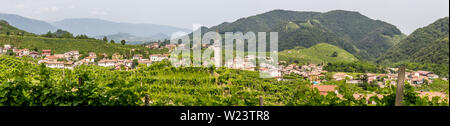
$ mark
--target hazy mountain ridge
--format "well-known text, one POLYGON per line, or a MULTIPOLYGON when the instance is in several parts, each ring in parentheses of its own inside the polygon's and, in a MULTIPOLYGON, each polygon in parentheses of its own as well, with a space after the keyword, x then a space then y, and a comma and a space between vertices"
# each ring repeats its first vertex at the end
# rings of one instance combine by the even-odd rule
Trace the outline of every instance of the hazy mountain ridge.
POLYGON ((109 35, 119 33, 128 33, 135 36, 142 37, 147 37, 162 33, 170 36, 174 32, 182 31, 183 32, 191 31, 191 30, 180 28, 169 26, 153 24, 141 24, 121 23, 104 20, 99 19, 83 18, 75 18, 73 19, 67 19, 59 21, 52 23, 57 27, 68 30, 76 34, 86 34, 90 36, 96 36, 109 35))
MULTIPOLYGON (((35 34, 45 34, 49 31, 53 32, 58 29, 62 29, 70 32, 76 35, 87 35, 93 37, 113 35, 119 33, 125 33, 129 34, 138 38, 145 39, 145 41, 152 41, 159 40, 168 39, 172 33, 180 31, 185 32, 189 32, 193 30, 164 25, 150 24, 143 24, 121 23, 114 22, 105 20, 88 18, 84 18, 66 19, 52 23, 48 23, 44 21, 37 20, 13 14, 6 14, 0 13, 0 20, 4 20, 13 26, 35 34)), ((138 42, 136 44, 144 43, 144 40, 126 39, 125 40, 138 42)))
POLYGON ((49 31, 56 31, 57 29, 58 28, 54 26, 47 22, 38 20, 32 19, 17 15, 12 14, 8 14, 0 13, 0 20, 4 20, 6 21, 13 26, 18 27, 16 28, 22 29, 29 32, 37 34, 44 34, 48 32, 49 31))

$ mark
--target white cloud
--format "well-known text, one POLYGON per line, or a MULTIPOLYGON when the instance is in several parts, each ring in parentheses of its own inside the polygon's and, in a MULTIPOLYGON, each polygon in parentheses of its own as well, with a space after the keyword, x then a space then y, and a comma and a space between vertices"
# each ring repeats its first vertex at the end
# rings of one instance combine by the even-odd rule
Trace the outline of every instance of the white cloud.
POLYGON ((92 15, 106 15, 109 13, 105 11, 99 11, 95 10, 90 12, 92 15))
POLYGON ((69 9, 75 9, 77 7, 75 5, 71 5, 70 4, 69 9))
POLYGON ((90 13, 90 14, 95 15, 108 15, 109 9, 101 8, 94 8, 90 13))
POLYGON ((25 9, 27 7, 23 4, 19 4, 15 6, 15 8, 20 9, 25 9))

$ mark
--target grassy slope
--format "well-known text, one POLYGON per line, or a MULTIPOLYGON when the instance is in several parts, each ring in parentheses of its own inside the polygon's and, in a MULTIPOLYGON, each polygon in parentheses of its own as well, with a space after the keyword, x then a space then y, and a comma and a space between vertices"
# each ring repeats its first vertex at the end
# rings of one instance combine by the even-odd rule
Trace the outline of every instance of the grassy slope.
POLYGON ((279 53, 279 60, 282 61, 293 62, 296 60, 300 62, 298 63, 317 63, 338 62, 346 62, 357 61, 358 59, 348 52, 335 46, 328 44, 324 43, 320 43, 309 48, 304 48, 298 47, 294 49, 289 50, 285 50, 279 53), (331 57, 331 55, 335 52, 339 53, 337 57, 331 57))

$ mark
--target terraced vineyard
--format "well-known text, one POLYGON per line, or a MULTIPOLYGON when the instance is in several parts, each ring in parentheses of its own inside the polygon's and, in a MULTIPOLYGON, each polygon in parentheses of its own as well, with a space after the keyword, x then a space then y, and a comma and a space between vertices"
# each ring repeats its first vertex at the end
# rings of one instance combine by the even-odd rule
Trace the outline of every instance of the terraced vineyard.
MULTIPOLYGON (((96 66, 80 66, 72 70, 54 69, 32 63, 22 58, 0 56, 0 106, 142 106, 147 105, 158 106, 259 106, 259 97, 264 98, 264 105, 269 106, 367 106, 367 99, 355 99, 353 95, 358 87, 348 86, 342 81, 328 83, 339 86, 339 95, 331 92, 326 95, 320 95, 317 89, 311 89, 310 82, 301 78, 294 78, 284 81, 278 81, 274 79, 261 79, 258 72, 237 70, 222 68, 190 67, 172 67, 168 61, 159 62, 147 67, 142 65, 137 69, 126 71, 111 70, 107 68, 96 66)), ((420 98, 411 86, 406 86, 407 90, 405 100, 407 105, 448 105, 447 100, 443 100, 436 97, 431 100, 420 98)), ((375 97, 369 98, 379 105, 393 105, 393 98, 395 98, 395 87, 384 88, 385 96, 382 100, 375 97)))

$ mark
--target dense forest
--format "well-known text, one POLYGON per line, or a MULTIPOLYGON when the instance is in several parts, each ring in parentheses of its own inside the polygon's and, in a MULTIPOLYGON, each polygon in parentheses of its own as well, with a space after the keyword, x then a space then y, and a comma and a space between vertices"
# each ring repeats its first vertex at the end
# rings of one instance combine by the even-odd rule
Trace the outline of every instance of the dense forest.
POLYGON ((342 48, 363 60, 373 61, 405 36, 395 26, 382 21, 371 19, 357 12, 340 10, 330 11, 325 13, 313 12, 306 12, 282 10, 274 10, 272 11, 257 15, 239 19, 237 21, 230 23, 226 22, 208 29, 206 28, 201 31, 218 31, 219 33, 232 32, 246 32, 250 31, 257 32, 279 32, 279 44, 280 51, 287 49, 292 49, 298 46, 309 47, 315 45, 315 43, 325 42, 342 48), (287 32, 285 31, 283 24, 291 25, 292 22, 303 23, 298 26, 302 29, 287 32), (312 25, 314 27, 307 27, 312 25), (302 35, 300 37, 295 35, 302 35))

